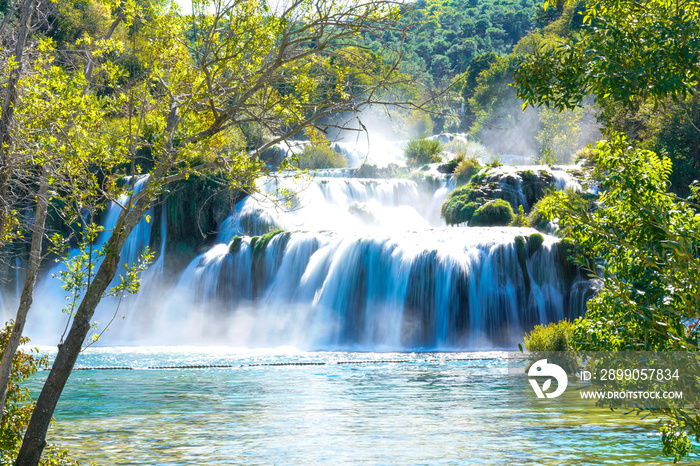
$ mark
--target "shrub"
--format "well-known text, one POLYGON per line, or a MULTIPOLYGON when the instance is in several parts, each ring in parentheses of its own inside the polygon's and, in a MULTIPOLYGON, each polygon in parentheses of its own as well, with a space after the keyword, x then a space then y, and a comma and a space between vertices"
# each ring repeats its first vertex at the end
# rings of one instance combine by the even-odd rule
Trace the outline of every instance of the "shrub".
MULTIPOLYGON (((28 423, 34 408, 34 404, 27 389, 19 385, 39 370, 48 367, 48 360, 47 356, 39 357, 35 354, 36 350, 26 350, 21 347, 16 353, 12 365, 11 374, 4 414, 0 428, 0 464, 13 464, 16 458, 24 436, 24 430, 28 423)), ((53 445, 48 445, 44 449, 40 464, 45 466, 62 465, 78 465, 79 463, 69 459, 67 452, 53 445)), ((5 350, 14 322, 9 320, 4 329, 0 330, 0 354, 5 350)), ((22 336, 21 344, 26 345, 30 340, 22 336)))
POLYGON ((533 206, 527 218, 527 226, 534 228, 540 231, 547 231, 549 223, 549 218, 545 215, 543 211, 543 207, 548 203, 547 197, 543 198, 533 206))
POLYGON ((442 173, 449 174, 454 173, 458 165, 464 160, 464 155, 460 154, 454 157, 438 167, 438 171, 442 173))
POLYGON ((321 144, 317 145, 309 145, 305 147, 303 152, 297 156, 299 168, 303 169, 317 169, 342 168, 347 165, 346 159, 339 153, 333 150, 329 145, 321 144))
POLYGON ((478 172, 482 168, 479 160, 474 157, 468 157, 470 158, 465 158, 459 162, 454 171, 455 179, 457 186, 459 186, 467 183, 471 180, 472 176, 478 172))
POLYGON ((489 202, 480 207, 475 211, 471 221, 471 226, 506 226, 512 222, 515 216, 515 215, 511 206, 507 201, 500 199, 489 201, 489 202))
POLYGON ((517 214, 516 213, 513 220, 509 225, 509 226, 518 227, 524 227, 528 226, 527 221, 527 217, 524 212, 524 209, 522 205, 519 205, 519 210, 517 214))
POLYGON ((423 136, 409 141, 405 150, 404 151, 404 155, 408 164, 414 166, 418 166, 426 164, 440 162, 441 160, 441 153, 443 150, 443 145, 438 139, 429 139, 423 136))
POLYGON ((591 166, 595 165, 595 161, 596 155, 595 150, 590 144, 580 149, 573 155, 576 163, 582 162, 582 166, 591 166))
POLYGON ((571 351, 573 347, 571 342, 575 325, 566 319, 556 323, 552 322, 545 326, 541 325, 535 326, 533 330, 525 335, 524 340, 526 349, 531 352, 552 351, 571 351))

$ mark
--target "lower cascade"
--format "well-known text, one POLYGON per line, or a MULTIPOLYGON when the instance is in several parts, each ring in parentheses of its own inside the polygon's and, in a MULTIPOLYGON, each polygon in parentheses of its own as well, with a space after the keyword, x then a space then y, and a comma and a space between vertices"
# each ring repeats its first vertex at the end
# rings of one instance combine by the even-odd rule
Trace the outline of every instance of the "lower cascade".
POLYGON ((275 232, 259 237, 238 237, 228 245, 222 243, 195 259, 183 274, 177 287, 189 300, 187 307, 195 310, 203 321, 233 312, 229 326, 242 344, 255 346, 284 345, 318 348, 435 348, 450 349, 509 345, 534 324, 562 319, 571 313, 569 285, 563 280, 557 244, 549 237, 539 246, 535 230, 519 228, 441 228, 384 237, 356 235, 346 236, 323 232, 275 232))
MULTIPOLYGON (((572 271, 556 238, 530 228, 446 226, 439 214, 441 204, 455 185, 450 177, 428 180, 351 178, 351 171, 323 171, 309 178, 283 177, 260 181, 258 196, 250 196, 239 202, 230 217, 222 222, 215 242, 179 272, 164 268, 168 240, 165 205, 160 216, 160 228, 148 224, 130 237, 126 249, 130 260, 149 243, 148 235, 156 235, 157 260, 144 274, 140 293, 119 306, 121 316, 102 337, 109 344, 190 344, 211 343, 251 347, 293 346, 302 349, 338 349, 379 350, 513 348, 532 326, 581 315, 591 288, 572 271), (280 189, 295 193, 284 207, 274 199, 280 189)), ((45 274, 35 306, 50 310, 29 325, 31 336, 44 344, 41 336, 65 323, 66 316, 61 314, 63 295, 57 280, 45 274)), ((106 323, 114 316, 116 304, 106 299, 99 307, 96 319, 106 323)))

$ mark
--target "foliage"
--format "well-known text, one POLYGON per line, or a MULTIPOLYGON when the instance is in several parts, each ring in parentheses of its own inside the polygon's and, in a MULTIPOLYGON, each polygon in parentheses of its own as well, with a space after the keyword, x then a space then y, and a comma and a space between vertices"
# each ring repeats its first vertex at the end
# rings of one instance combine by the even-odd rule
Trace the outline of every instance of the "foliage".
POLYGON ((498 56, 494 52, 489 52, 478 56, 473 59, 465 73, 462 91, 462 95, 465 102, 468 102, 468 99, 472 97, 477 86, 477 77, 483 72, 491 67, 498 60, 498 56))
POLYGON ((551 155, 551 159, 544 162, 549 165, 556 162, 563 163, 570 163, 572 159, 572 155, 579 146, 579 140, 581 136, 580 122, 584 114, 584 110, 581 106, 571 110, 557 111, 547 108, 540 109, 539 117, 542 128, 537 134, 535 138, 540 145, 543 155, 546 153, 551 155))
POLYGON ((411 137, 425 135, 429 135, 433 134, 434 124, 429 114, 423 111, 418 110, 414 110, 406 116, 403 123, 406 133, 410 135, 411 137))
POLYGON ((347 166, 347 162, 343 155, 337 152, 330 147, 330 145, 307 145, 304 149, 302 153, 297 156, 299 169, 318 169, 341 168, 347 166))
MULTIPOLYGON (((581 33, 561 40, 555 48, 539 48, 533 56, 519 60, 515 73, 519 96, 527 103, 535 105, 545 104, 560 109, 577 107, 589 95, 593 95, 601 102, 611 100, 633 108, 637 98, 648 98, 657 103, 669 97, 682 98, 694 93, 700 77, 700 30, 696 27, 700 4, 697 0, 685 1, 681 9, 674 3, 663 0, 632 1, 595 0, 588 3, 584 11, 581 33)), ((552 5, 556 5, 556 1, 547 1, 552 5)))
MULTIPOLYGON (((48 367, 48 360, 46 356, 39 357, 37 349, 20 349, 15 354, 12 365, 11 375, 4 415, 0 427, 0 465, 13 465, 24 434, 24 430, 30 418, 34 405, 27 388, 20 386, 23 382, 38 371, 48 367)), ((45 453, 40 464, 45 466, 60 465, 77 465, 78 463, 69 459, 66 452, 54 446, 50 446, 45 453)), ((13 325, 13 321, 9 321, 0 333, 0 347, 4 351, 13 325)), ((29 338, 23 337, 20 342, 24 345, 29 344, 29 338)))
POLYGON ((404 151, 404 155, 408 165, 415 166, 419 166, 430 163, 441 162, 441 154, 444 149, 443 145, 437 138, 433 139, 430 139, 424 136, 420 137, 409 141, 404 151))
POLYGON ((617 134, 609 141, 599 142, 596 151, 602 194, 593 210, 589 202, 570 192, 551 193, 551 202, 544 210, 551 217, 558 217, 562 229, 586 255, 578 257, 577 263, 587 268, 589 274, 598 278, 604 287, 589 301, 586 316, 576 324, 575 342, 581 349, 600 350, 694 350, 698 348, 698 328, 692 323, 697 321, 700 307, 700 232, 700 217, 694 205, 667 192, 671 162, 651 152, 631 147, 624 136, 617 134), (591 263, 593 259, 601 271, 591 263))
MULTIPOLYGON (((66 294, 66 305, 62 310, 68 317, 66 329, 75 313, 77 306, 94 277, 95 271, 106 254, 105 246, 97 248, 93 244, 104 229, 89 223, 86 227, 85 239, 78 245, 77 252, 64 260, 65 269, 53 277, 60 279, 62 283, 61 287, 66 294)), ((137 263, 124 264, 119 277, 119 283, 113 286, 104 292, 103 297, 117 297, 114 316, 100 331, 95 331, 100 322, 92 322, 93 333, 89 336, 87 346, 94 344, 107 329, 117 316, 121 302, 125 296, 138 294, 141 281, 141 273, 146 270, 153 260, 153 255, 147 246, 139 256, 137 263)), ((60 235, 56 234, 51 239, 59 250, 54 252, 61 254, 65 245, 61 240, 60 235)))
POLYGON ((550 221, 545 213, 547 204, 551 202, 549 195, 547 195, 539 200, 531 209, 527 217, 527 222, 526 226, 542 231, 546 231, 550 221))
POLYGON ((519 227, 524 227, 528 226, 528 219, 525 214, 523 206, 519 204, 518 209, 518 213, 516 213, 513 219, 508 226, 519 227))
POLYGON ((507 201, 501 199, 497 199, 488 202, 476 210, 471 220, 470 225, 475 226, 508 226, 513 220, 515 215, 511 206, 507 201))
POLYGON ((532 331, 525 334, 524 340, 526 349, 531 352, 568 351, 573 350, 572 339, 574 328, 574 324, 566 319, 558 322, 552 322, 546 325, 536 325, 532 331))
POLYGON ((500 55, 507 54, 510 50, 533 26, 534 1, 528 0, 481 0, 477 2, 473 0, 420 0, 405 10, 404 22, 411 25, 411 33, 403 36, 400 33, 389 31, 371 38, 372 49, 381 54, 386 44, 402 43, 409 63, 416 69, 425 70, 428 79, 436 82, 464 73, 476 57, 489 53, 500 55))
POLYGON ((468 157, 470 158, 465 158, 459 162, 455 169, 454 174, 456 185, 459 186, 463 185, 469 182, 474 174, 475 174, 482 168, 479 160, 473 157, 468 157))
POLYGON ((695 180, 700 178, 700 97, 695 95, 683 101, 676 102, 667 102, 665 106, 656 112, 652 112, 648 121, 648 127, 643 135, 645 139, 642 145, 656 152, 666 154, 673 163, 673 172, 670 178, 671 190, 677 194, 684 196, 689 194, 688 186, 695 180))

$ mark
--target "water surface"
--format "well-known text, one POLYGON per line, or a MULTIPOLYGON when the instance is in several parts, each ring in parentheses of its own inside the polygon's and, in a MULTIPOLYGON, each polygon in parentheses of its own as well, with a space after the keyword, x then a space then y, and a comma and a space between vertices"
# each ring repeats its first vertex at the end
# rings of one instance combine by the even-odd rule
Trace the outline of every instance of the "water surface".
MULTIPOLYGON (((82 354, 76 367, 127 366, 136 369, 74 371, 56 412, 57 424, 50 429, 49 441, 67 446, 76 458, 101 464, 150 464, 169 465, 204 464, 284 465, 551 464, 600 465, 669 464, 660 454, 660 442, 651 419, 643 420, 604 410, 567 408, 554 400, 538 404, 531 393, 511 389, 504 352, 439 353, 378 353, 304 352, 288 349, 254 351, 232 348, 133 348, 93 348, 82 354), (155 370, 148 366, 225 364, 233 367, 155 370), (314 362, 323 365, 280 365, 314 362)), ((31 381, 36 391, 46 375, 44 371, 31 381)))

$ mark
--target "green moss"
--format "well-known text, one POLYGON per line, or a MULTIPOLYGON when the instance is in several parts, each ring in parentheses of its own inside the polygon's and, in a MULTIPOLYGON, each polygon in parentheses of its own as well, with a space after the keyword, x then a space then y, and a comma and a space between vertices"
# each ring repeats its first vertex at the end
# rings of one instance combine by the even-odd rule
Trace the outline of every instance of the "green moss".
POLYGON ((286 231, 280 229, 272 231, 264 235, 257 237, 253 237, 251 240, 251 246, 253 250, 253 255, 257 256, 263 253, 267 247, 274 237, 286 231))
POLYGON ((229 245, 229 253, 234 254, 238 253, 239 252, 242 240, 242 237, 238 236, 235 236, 229 245))
POLYGON ((519 235, 515 237, 515 243, 518 262, 522 272, 527 295, 529 295, 531 290, 531 283, 529 273, 527 267, 527 241, 525 237, 519 235))
POLYGON ((543 235, 539 233, 532 233, 529 237, 529 252, 531 256, 541 247, 544 241, 543 235))
POLYGON ((476 174, 472 176, 471 181, 472 183, 476 184, 480 184, 486 177, 488 173, 488 170, 484 169, 482 169, 476 174))
POLYGON ((441 209, 441 214, 448 225, 453 225, 468 222, 472 217, 475 211, 479 208, 479 204, 475 202, 475 191, 473 191, 471 184, 467 184, 453 191, 443 205, 441 209))
POLYGON ((511 206, 506 200, 498 199, 486 203, 475 211, 471 221, 471 226, 506 226, 513 221, 515 215, 511 206))
POLYGON ((534 172, 531 170, 524 170, 520 175, 522 180, 526 182, 532 182, 536 180, 536 176, 534 172))

